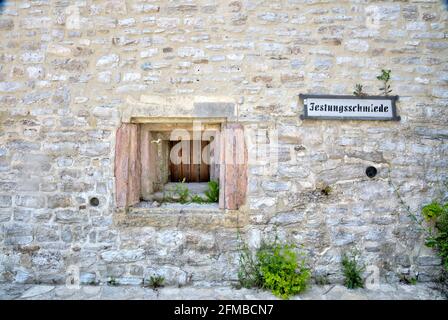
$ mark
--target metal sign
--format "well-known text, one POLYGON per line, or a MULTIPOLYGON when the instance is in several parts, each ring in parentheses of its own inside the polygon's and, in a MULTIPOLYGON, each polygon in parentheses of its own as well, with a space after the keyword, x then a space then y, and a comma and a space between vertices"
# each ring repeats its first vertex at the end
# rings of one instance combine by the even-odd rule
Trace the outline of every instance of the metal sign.
POLYGON ((400 117, 397 113, 395 102, 398 100, 398 96, 367 96, 333 95, 314 95, 300 94, 299 97, 303 104, 304 112, 299 118, 304 119, 343 120, 380 120, 399 121, 400 117))

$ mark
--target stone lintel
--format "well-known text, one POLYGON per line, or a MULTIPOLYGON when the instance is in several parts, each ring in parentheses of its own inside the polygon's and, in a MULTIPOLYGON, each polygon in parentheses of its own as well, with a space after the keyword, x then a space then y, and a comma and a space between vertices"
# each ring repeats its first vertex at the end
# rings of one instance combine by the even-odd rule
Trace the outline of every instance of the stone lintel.
POLYGON ((121 109, 121 119, 123 123, 129 123, 135 120, 141 121, 146 118, 151 119, 166 118, 172 121, 178 118, 188 119, 188 118, 200 120, 213 119, 223 119, 229 121, 236 121, 236 102, 230 101, 228 97, 224 98, 216 97, 177 97, 145 96, 141 96, 139 101, 129 96, 126 100, 126 102, 121 109))

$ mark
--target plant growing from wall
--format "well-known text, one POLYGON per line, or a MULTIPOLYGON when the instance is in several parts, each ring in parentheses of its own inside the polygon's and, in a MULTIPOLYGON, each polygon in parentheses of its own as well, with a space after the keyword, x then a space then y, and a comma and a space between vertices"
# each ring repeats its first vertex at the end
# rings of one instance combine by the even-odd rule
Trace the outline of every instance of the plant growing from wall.
POLYGON ((200 204, 207 203, 208 201, 202 197, 196 194, 195 194, 190 197, 190 202, 200 204))
POLYGON ((364 287, 364 282, 362 277, 362 273, 365 269, 365 267, 359 263, 359 253, 356 251, 349 253, 345 252, 343 253, 341 262, 343 270, 344 278, 344 284, 347 288, 351 289, 362 288, 364 287))
POLYGON ((164 286, 165 277, 158 275, 153 275, 155 276, 150 276, 149 281, 149 287, 154 288, 152 289, 156 290, 159 288, 164 286))
POLYGON ((360 84, 356 84, 355 87, 355 91, 354 89, 353 95, 360 97, 366 96, 367 95, 363 90, 363 85, 360 84))
POLYGON ((239 250, 239 263, 238 278, 240 286, 246 288, 263 288, 263 277, 261 272, 259 263, 255 255, 251 251, 246 243, 241 243, 239 250))
POLYGON ((321 194, 327 196, 329 196, 332 191, 332 188, 329 186, 328 185, 324 186, 321 190, 321 194))
POLYGON ((295 246, 291 244, 279 244, 277 238, 272 242, 263 241, 254 254, 248 249, 247 245, 244 244, 240 250, 240 263, 238 277, 240 285, 247 288, 255 287, 269 289, 273 294, 287 300, 291 296, 303 292, 307 287, 311 274, 310 270, 306 267, 304 258, 298 258, 297 254, 294 250, 295 246))
POLYGON ((206 196, 208 201, 211 202, 218 202, 219 198, 219 184, 217 181, 213 180, 212 180, 208 182, 208 190, 204 192, 206 196))
POLYGON ((183 204, 187 203, 189 198, 190 198, 190 192, 189 188, 185 185, 185 178, 181 183, 177 184, 176 185, 174 191, 178 198, 178 201, 183 204))
POLYGON ((422 208, 422 213, 425 219, 428 223, 428 226, 426 228, 426 238, 425 244, 429 247, 435 249, 437 253, 440 257, 442 261, 443 266, 446 272, 448 272, 448 202, 444 203, 435 201, 427 205, 422 208))
MULTIPOLYGON (((422 208, 421 213, 424 219, 419 219, 411 210, 410 206, 405 202, 398 189, 389 178, 390 183, 394 190, 401 204, 407 212, 409 217, 417 224, 419 231, 423 232, 425 236, 425 245, 434 249, 442 260, 443 268, 445 275, 448 273, 448 202, 443 201, 441 200, 432 202, 422 208)), ((448 191, 448 181, 444 181, 444 188, 448 191)))
POLYGON ((163 202, 179 202, 183 204, 190 203, 196 203, 200 204, 207 203, 218 202, 219 198, 219 183, 214 180, 208 181, 208 188, 205 192, 206 198, 200 196, 196 194, 192 194, 187 185, 184 178, 181 182, 176 184, 172 189, 168 191, 168 195, 166 195, 164 191, 163 198, 163 202))
POLYGON ((391 70, 387 70, 383 69, 382 68, 381 73, 378 77, 377 75, 377 79, 383 81, 383 87, 379 88, 380 91, 386 96, 388 96, 392 91, 390 88, 390 83, 389 85, 391 70))
POLYGON ((111 286, 118 286, 118 283, 116 279, 114 278, 116 277, 110 277, 108 281, 107 282, 108 285, 111 286))
POLYGON ((401 282, 408 285, 416 285, 418 280, 417 281, 417 277, 404 275, 401 275, 400 278, 400 282, 401 282))
POLYGON ((168 196, 163 195, 164 202, 179 202, 183 204, 187 203, 189 200, 191 196, 190 191, 188 187, 185 183, 185 178, 179 183, 178 183, 168 192, 168 196))
POLYGON ((319 275, 314 275, 314 280, 316 284, 321 286, 330 284, 330 282, 327 274, 323 274, 319 275))

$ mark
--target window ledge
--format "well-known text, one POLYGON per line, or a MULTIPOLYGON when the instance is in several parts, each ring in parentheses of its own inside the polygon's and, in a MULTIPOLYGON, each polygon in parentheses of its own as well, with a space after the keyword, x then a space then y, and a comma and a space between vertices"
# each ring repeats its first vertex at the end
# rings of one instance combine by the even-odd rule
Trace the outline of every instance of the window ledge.
POLYGON ((210 230, 226 228, 235 228, 242 227, 247 224, 248 215, 240 210, 234 210, 220 209, 217 203, 209 204, 199 204, 191 203, 187 204, 173 203, 165 203, 157 207, 151 206, 150 202, 143 201, 131 207, 126 211, 117 212, 114 223, 119 226, 124 227, 143 227, 147 226, 159 228, 172 227, 183 229, 190 228, 188 229, 210 230))
POLYGON ((218 203, 207 203, 203 204, 191 203, 184 204, 178 203, 164 203, 157 207, 151 206, 151 202, 143 201, 129 208, 128 214, 133 214, 137 215, 142 214, 144 215, 149 214, 199 214, 203 213, 212 214, 224 214, 226 210, 218 208, 218 203))

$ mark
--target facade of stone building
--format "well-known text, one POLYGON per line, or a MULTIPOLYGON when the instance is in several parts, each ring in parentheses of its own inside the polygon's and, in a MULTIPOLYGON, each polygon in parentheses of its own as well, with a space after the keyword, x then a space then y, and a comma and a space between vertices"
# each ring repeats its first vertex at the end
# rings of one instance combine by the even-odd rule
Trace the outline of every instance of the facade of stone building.
POLYGON ((164 0, 24 0, 2 2, 0 25, 0 281, 23 283, 64 283, 69 275, 78 272, 82 283, 115 282, 137 285, 153 274, 163 275, 169 285, 206 285, 228 283, 237 280, 239 236, 255 249, 263 238, 275 236, 301 246, 314 275, 327 277, 330 282, 341 282, 341 252, 356 248, 369 270, 377 270, 381 281, 397 282, 405 274, 426 282, 437 277, 441 260, 424 243, 424 238, 408 212, 418 214, 423 204, 447 195, 443 183, 448 177, 448 75, 447 6, 436 0, 383 1, 243 0, 164 0), (243 136, 243 163, 224 172, 211 166, 203 174, 220 180, 220 204, 159 204, 150 201, 156 185, 167 183, 169 167, 162 150, 171 141, 164 137, 171 128, 190 129, 197 126, 223 132, 226 127, 238 133, 231 138, 221 134, 219 149, 227 147, 243 136), (370 95, 381 95, 378 77, 382 69, 391 69, 391 95, 398 95, 397 108, 401 121, 323 120, 300 119, 303 109, 299 94, 351 95, 357 83, 370 95), (142 149, 143 141, 160 140, 160 149, 142 149), (262 154, 260 162, 246 160, 254 147, 262 154), (366 168, 372 166, 377 169, 376 177, 366 177, 366 168))

